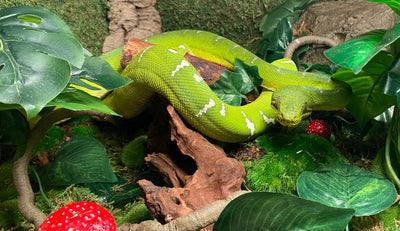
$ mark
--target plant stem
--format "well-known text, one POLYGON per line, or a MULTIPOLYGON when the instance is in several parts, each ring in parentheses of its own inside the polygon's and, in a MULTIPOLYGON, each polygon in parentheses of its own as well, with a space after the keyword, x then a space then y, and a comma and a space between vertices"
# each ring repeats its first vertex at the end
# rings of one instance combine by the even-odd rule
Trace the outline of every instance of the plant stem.
MULTIPOLYGON (((399 153, 399 141, 400 137, 399 137, 397 129, 398 129, 400 120, 399 115, 399 110, 398 105, 396 102, 394 109, 392 120, 391 120, 388 134, 386 139, 385 150, 385 155, 386 171, 390 179, 392 179, 399 189, 400 187, 400 180, 396 172, 393 167, 391 160, 391 151, 396 153, 395 158, 399 153), (392 148, 392 141, 393 143, 394 149, 390 149, 392 148), (392 137, 393 135, 398 137, 392 137)), ((399 160, 398 156, 396 159, 397 160, 399 160)))
POLYGON ((18 202, 18 207, 21 214, 30 222, 34 223, 37 229, 43 222, 46 218, 46 215, 34 205, 34 194, 30 182, 28 174, 28 166, 30 161, 33 157, 35 148, 48 129, 55 123, 70 118, 74 118, 84 116, 95 116, 106 119, 111 117, 109 115, 95 111, 88 110, 86 111, 73 111, 65 109, 58 109, 45 115, 35 126, 30 132, 27 142, 26 149, 23 156, 14 162, 13 173, 13 178, 15 187, 19 195, 18 202))
POLYGON ((53 208, 55 207, 54 205, 48 198, 45 194, 43 190, 43 189, 40 178, 37 172, 34 167, 30 166, 29 166, 32 170, 34 173, 38 182, 39 188, 42 196, 47 203, 53 208))

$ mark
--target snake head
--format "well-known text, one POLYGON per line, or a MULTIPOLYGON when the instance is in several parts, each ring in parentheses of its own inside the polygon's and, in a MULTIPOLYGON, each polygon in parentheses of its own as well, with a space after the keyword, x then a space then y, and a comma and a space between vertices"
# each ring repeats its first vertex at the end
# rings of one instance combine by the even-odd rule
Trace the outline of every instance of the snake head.
POLYGON ((284 126, 294 126, 300 123, 302 119, 310 115, 312 111, 307 101, 307 95, 300 91, 296 91, 296 89, 291 86, 288 88, 290 86, 285 86, 279 88, 275 90, 272 96, 271 103, 272 108, 277 112, 277 118, 278 122, 284 126))

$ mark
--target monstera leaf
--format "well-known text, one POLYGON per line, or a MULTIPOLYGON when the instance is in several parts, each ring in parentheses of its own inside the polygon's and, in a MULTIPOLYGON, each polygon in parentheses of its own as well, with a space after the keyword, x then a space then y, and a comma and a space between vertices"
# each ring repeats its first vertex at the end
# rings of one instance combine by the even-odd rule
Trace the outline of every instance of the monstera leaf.
POLYGON ((54 14, 44 8, 28 7, 15 7, 0 10, 0 108, 15 108, 22 107, 26 112, 28 118, 35 116, 43 107, 63 90, 68 83, 70 76, 70 65, 80 68, 84 60, 84 53, 81 45, 64 22, 54 14))

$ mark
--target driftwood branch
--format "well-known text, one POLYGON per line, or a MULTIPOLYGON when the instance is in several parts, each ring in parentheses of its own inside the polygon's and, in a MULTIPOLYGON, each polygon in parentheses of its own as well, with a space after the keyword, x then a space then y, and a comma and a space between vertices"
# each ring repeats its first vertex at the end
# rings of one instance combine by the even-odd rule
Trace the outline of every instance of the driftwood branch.
POLYGON ((291 59, 295 51, 300 47, 305 45, 312 44, 325 45, 331 47, 335 46, 338 44, 335 40, 324 37, 318 36, 311 36, 313 35, 309 36, 300 37, 292 41, 287 47, 284 54, 284 58, 288 58, 291 59))
POLYGON ((30 222, 34 223, 36 229, 41 225, 46 218, 46 215, 34 205, 34 194, 30 182, 28 174, 28 167, 29 163, 34 156, 34 150, 37 145, 50 127, 57 122, 70 118, 74 118, 84 116, 96 116, 100 118, 107 119, 112 116, 99 112, 90 110, 84 111, 73 111, 65 109, 59 109, 45 115, 35 126, 30 132, 27 142, 26 150, 23 156, 14 162, 13 173, 13 181, 19 196, 18 201, 18 208, 22 215, 30 222))
POLYGON ((178 218, 164 225, 156 221, 144 221, 139 224, 124 224, 117 229, 119 231, 190 231, 199 230, 212 224, 216 222, 219 216, 223 209, 227 206, 229 202, 238 197, 246 193, 250 192, 241 190, 233 193, 225 198, 221 200, 216 201, 206 206, 201 209, 188 214, 184 216, 178 218))
MULTIPOLYGON (((160 187, 147 180, 143 179, 137 182, 141 189, 146 205, 156 219, 162 224, 169 223, 180 217, 184 216, 200 209, 218 200, 225 198, 234 192, 240 191, 245 174, 244 166, 240 162, 233 158, 229 158, 221 147, 211 143, 199 133, 188 128, 173 107, 170 105, 165 108, 168 113, 165 117, 170 118, 169 123, 170 127, 163 130, 170 131, 170 136, 161 135, 163 140, 159 140, 155 143, 169 143, 173 142, 178 149, 174 148, 169 148, 157 153, 149 154, 145 159, 148 165, 152 166, 163 176, 164 180, 171 187, 160 187), (192 166, 192 169, 187 169, 186 166, 192 166)), ((206 230, 212 230, 212 225, 203 229, 206 230)))

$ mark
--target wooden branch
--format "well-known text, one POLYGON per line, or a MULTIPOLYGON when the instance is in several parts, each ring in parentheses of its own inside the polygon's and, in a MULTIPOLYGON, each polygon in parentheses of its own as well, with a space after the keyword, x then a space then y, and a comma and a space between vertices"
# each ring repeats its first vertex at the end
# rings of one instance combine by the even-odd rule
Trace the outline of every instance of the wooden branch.
POLYGON ((220 214, 227 205, 234 199, 242 195, 251 192, 242 190, 233 193, 225 198, 221 200, 216 201, 206 206, 199 210, 193 212, 184 216, 178 218, 164 225, 156 221, 144 221, 139 224, 124 224, 118 227, 117 231, 190 231, 199 230, 212 224, 216 222, 220 214))
MULTIPOLYGON (((149 154, 146 158, 147 164, 154 167, 162 174, 164 179, 171 187, 162 187, 154 185, 153 183, 144 179, 137 182, 141 189, 147 207, 152 213, 155 218, 162 224, 171 222, 178 218, 186 215, 200 209, 213 202, 224 198, 228 196, 232 193, 240 190, 245 174, 244 165, 235 159, 227 157, 223 149, 217 145, 211 143, 199 133, 188 128, 173 107, 170 105, 166 107, 170 117, 169 124, 170 124, 171 136, 167 138, 175 143, 179 150, 174 149, 168 150, 164 153, 157 153, 149 154), (190 164, 194 167, 193 171, 189 172, 181 170, 183 165, 185 167, 190 164), (186 159, 186 162, 177 164, 184 159, 186 159)), ((159 140, 158 143, 167 143, 168 140, 163 141, 159 140)), ((212 230, 211 226, 205 230, 212 230)))
POLYGON ((23 156, 14 162, 13 173, 13 181, 19 196, 18 201, 18 208, 22 215, 30 222, 34 223, 36 230, 43 222, 47 216, 34 205, 34 194, 30 182, 28 174, 28 166, 30 161, 33 157, 35 148, 47 131, 54 123, 70 118, 74 118, 84 116, 97 116, 106 119, 112 116, 100 112, 88 110, 86 111, 73 111, 65 109, 59 109, 45 115, 35 126, 30 133, 27 142, 26 150, 23 156))
POLYGON ((291 59, 295 51, 300 47, 305 45, 312 44, 325 45, 331 47, 336 46, 338 43, 334 40, 325 37, 317 36, 303 36, 305 37, 300 37, 292 41, 287 47, 284 54, 284 58, 288 58, 291 59))

